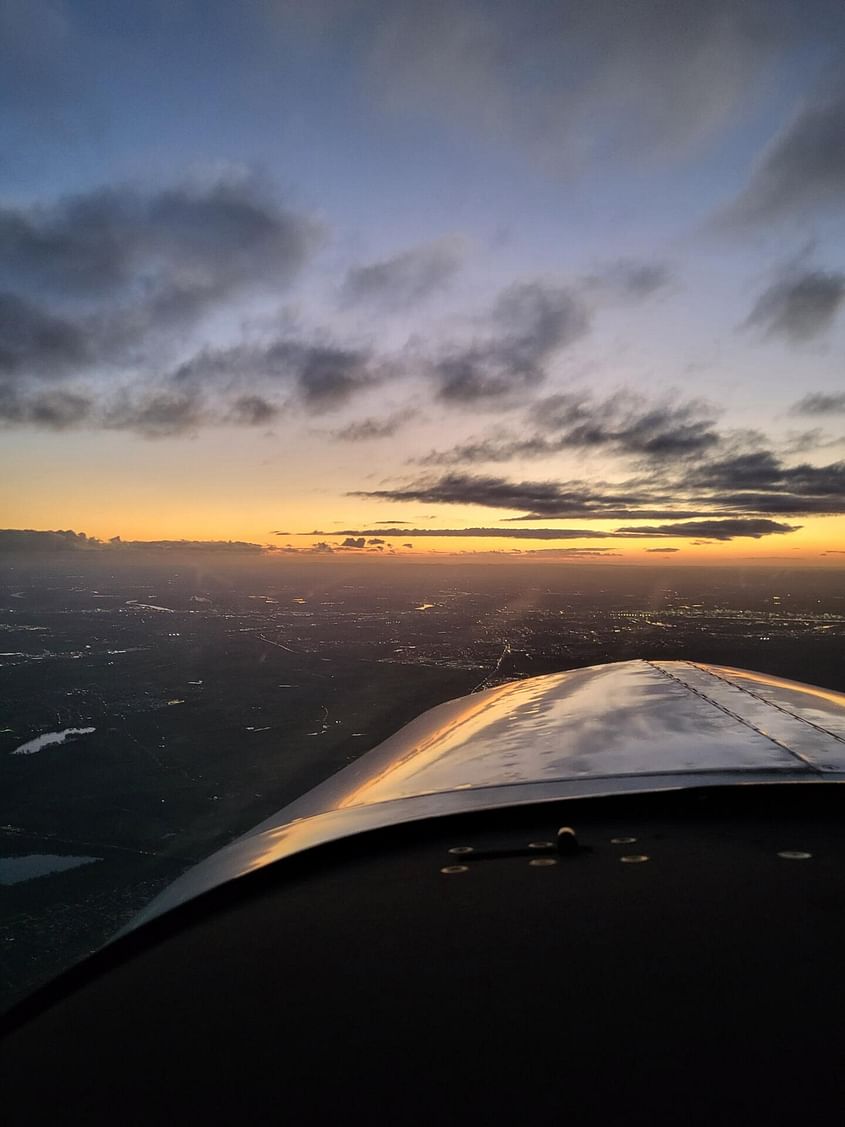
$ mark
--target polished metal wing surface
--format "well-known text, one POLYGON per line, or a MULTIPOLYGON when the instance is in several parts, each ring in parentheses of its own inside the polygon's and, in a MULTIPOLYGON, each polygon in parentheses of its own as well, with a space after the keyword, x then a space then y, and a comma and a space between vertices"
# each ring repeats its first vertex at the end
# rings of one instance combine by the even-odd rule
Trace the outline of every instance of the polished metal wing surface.
POLYGON ((134 923, 139 923, 224 882, 304 849, 377 827, 473 809, 484 809, 571 797, 688 787, 709 783, 845 781, 845 695, 753 672, 690 662, 637 660, 585 668, 506 684, 445 703, 423 714, 376 748, 180 878, 146 908, 134 923))

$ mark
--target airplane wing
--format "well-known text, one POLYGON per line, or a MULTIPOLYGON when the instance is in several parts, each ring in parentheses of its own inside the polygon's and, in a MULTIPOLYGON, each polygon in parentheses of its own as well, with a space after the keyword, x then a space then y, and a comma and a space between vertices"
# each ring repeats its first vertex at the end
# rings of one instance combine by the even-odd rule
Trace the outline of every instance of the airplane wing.
POLYGON ((509 683, 440 705, 420 716, 377 747, 179 879, 138 915, 133 927, 227 881, 305 849, 365 831, 434 816, 572 798, 742 782, 815 781, 845 777, 845 695, 749 671, 682 661, 637 660, 585 668, 509 683))
POLYGON ((842 1052, 845 836, 845 695, 765 675, 689 662, 636 661, 583 669, 504 685, 441 705, 175 882, 114 942, 15 1009, 5 1022, 0 1077, 5 1122, 235 1123, 536 1124, 784 1124, 830 1122, 838 1117, 845 1080, 842 1052))

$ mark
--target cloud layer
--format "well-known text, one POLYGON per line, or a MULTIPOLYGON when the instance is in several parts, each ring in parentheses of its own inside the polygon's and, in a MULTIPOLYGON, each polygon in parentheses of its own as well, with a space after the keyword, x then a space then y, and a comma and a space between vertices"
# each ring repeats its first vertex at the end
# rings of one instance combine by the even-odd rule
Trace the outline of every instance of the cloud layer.
POLYGON ((389 310, 413 308, 433 294, 446 288, 461 266, 466 249, 462 239, 445 237, 434 242, 416 247, 384 260, 352 268, 348 271, 341 289, 341 300, 344 305, 367 305, 389 310))
POLYGON ((810 341, 828 329, 845 301, 845 274, 838 272, 825 272, 818 270, 806 270, 776 281, 760 295, 746 321, 746 326, 759 328, 769 336, 778 335, 794 342, 810 341))
MULTIPOLYGON (((559 529, 528 527, 469 527, 457 529, 383 529, 383 536, 411 535, 415 537, 477 539, 495 538, 529 540, 611 539, 640 539, 678 537, 696 537, 719 541, 727 541, 742 537, 758 538, 768 535, 795 532, 800 527, 767 519, 730 518, 690 521, 653 526, 624 526, 611 531, 588 529, 559 529)), ((375 530, 344 530, 338 534, 346 536, 341 548, 363 548, 366 543, 374 543, 365 539, 375 530)), ((311 535, 326 535, 316 530, 311 535)))
POLYGON ((52 531, 13 529, 0 529, 0 554, 32 553, 49 554, 68 552, 100 552, 115 553, 137 551, 164 553, 195 552, 238 554, 256 554, 268 550, 261 545, 244 541, 182 540, 124 541, 118 536, 106 541, 70 530, 52 531))
MULTIPOLYGON (((281 206, 265 183, 240 174, 153 191, 127 186, 94 190, 48 204, 0 208, 0 420, 61 429, 79 425, 129 428, 156 435, 178 433, 207 421, 229 421, 250 425, 268 421, 270 413, 249 390, 224 407, 210 403, 194 389, 174 387, 166 377, 166 357, 209 316, 226 315, 256 293, 283 293, 316 250, 321 231, 313 219, 281 206), (61 393, 47 385, 58 381, 84 380, 61 393)), ((305 399, 320 406, 355 376, 356 361, 310 344, 301 344, 292 362, 305 399)), ((199 355, 212 362, 221 359, 204 352, 199 355)))
POLYGON ((713 427, 718 413, 711 405, 700 401, 651 403, 645 396, 628 391, 597 399, 587 393, 559 393, 539 400, 526 412, 530 430, 522 426, 519 437, 504 436, 500 428, 496 436, 458 445, 447 451, 435 452, 419 460, 422 465, 468 465, 547 457, 565 450, 603 450, 617 454, 655 459, 680 459, 700 455, 718 446, 721 437, 713 427))
POLYGON ((589 329, 590 319, 589 309, 576 290, 532 281, 505 289, 496 302, 490 317, 493 330, 487 338, 447 350, 434 365, 440 400, 465 405, 486 401, 503 400, 531 389, 545 378, 545 364, 555 353, 583 337, 589 329))
POLYGON ((572 481, 513 481, 500 477, 451 472, 393 488, 353 492, 352 496, 403 502, 473 505, 496 509, 528 511, 517 519, 570 518, 615 519, 677 519, 756 516, 837 514, 845 511, 845 461, 818 467, 807 463, 789 467, 769 451, 758 451, 710 461, 686 463, 672 473, 661 471, 616 483, 572 481))
POLYGON ((841 32, 841 12, 826 0, 810 0, 802 10, 787 0, 719 0, 713 3, 679 0, 669 6, 654 0, 628 0, 623 19, 614 0, 594 0, 588 5, 527 0, 521 4, 482 4, 472 0, 446 0, 434 8, 417 0, 366 0, 351 10, 339 0, 316 0, 305 19, 293 0, 277 0, 272 9, 288 31, 306 26, 314 33, 349 42, 364 83, 379 105, 393 112, 433 114, 454 125, 522 148, 544 166, 570 171, 604 158, 609 151, 629 162, 677 158, 751 109, 786 47, 798 51, 841 32))
POLYGON ((841 212, 845 198, 845 89, 840 80, 840 88, 824 88, 808 98, 770 144, 759 160, 746 187, 724 217, 729 224, 762 224, 817 210, 841 212))

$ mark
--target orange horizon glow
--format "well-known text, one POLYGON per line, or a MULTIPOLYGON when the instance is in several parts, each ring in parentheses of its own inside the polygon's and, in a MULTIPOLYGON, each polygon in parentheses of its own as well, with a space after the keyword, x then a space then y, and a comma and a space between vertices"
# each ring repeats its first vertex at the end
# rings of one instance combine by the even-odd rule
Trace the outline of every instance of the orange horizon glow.
MULTIPOLYGON (((809 518, 796 533, 693 544, 688 538, 662 537, 609 540, 582 538, 556 540, 483 537, 436 537, 434 528, 424 537, 390 538, 383 551, 341 548, 345 536, 324 528, 320 534, 290 530, 287 536, 275 536, 253 525, 234 525, 175 513, 168 516, 158 513, 156 518, 112 520, 47 520, 39 523, 4 520, 5 527, 50 531, 71 529, 105 543, 117 536, 129 542, 186 541, 241 542, 263 546, 269 558, 323 558, 447 560, 493 563, 572 563, 644 565, 807 565, 836 568, 845 566, 845 518, 809 518), (323 541, 333 546, 333 553, 312 552, 313 544, 323 541), (297 552, 284 552, 285 547, 293 547, 297 552)), ((612 532, 619 522, 579 522, 597 532, 612 532)), ((566 527, 577 522, 547 521, 545 527, 566 527)), ((496 526, 487 513, 490 528, 496 526)))
MULTIPOLYGON (((337 546, 345 537, 335 530, 386 528, 404 523, 431 532, 436 528, 516 527, 508 521, 520 512, 469 505, 402 504, 347 496, 345 489, 367 483, 361 467, 314 465, 301 450, 283 466, 265 464, 263 450, 253 460, 240 450, 225 462, 205 435, 189 443, 190 461, 177 447, 99 435, 95 442, 76 447, 70 466, 57 447, 43 446, 36 457, 20 435, 10 436, 6 451, 18 466, 27 465, 26 477, 0 479, 0 508, 4 528, 74 531, 106 541, 118 535, 123 541, 241 541, 279 549, 288 544, 304 552, 321 539, 337 546)), ((833 568, 845 566, 845 516, 777 517, 778 521, 799 527, 795 532, 696 544, 687 536, 613 540, 582 538, 546 540, 401 536, 390 538, 396 556, 383 552, 335 552, 327 558, 383 558, 498 563, 588 563, 662 566, 791 565, 833 568), (597 552, 582 557, 565 549, 597 552)), ((668 520, 547 519, 531 522, 539 527, 611 533, 620 526, 668 524, 668 520)))

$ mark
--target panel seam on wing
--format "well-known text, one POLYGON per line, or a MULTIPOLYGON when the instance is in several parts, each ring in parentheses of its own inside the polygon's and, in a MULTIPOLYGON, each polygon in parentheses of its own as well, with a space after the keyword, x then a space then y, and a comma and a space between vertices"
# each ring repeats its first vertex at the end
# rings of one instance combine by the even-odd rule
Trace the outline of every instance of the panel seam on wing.
MULTIPOLYGON (((645 659, 646 663, 659 674, 672 681, 745 727, 748 728, 797 760, 813 773, 821 775, 825 772, 811 760, 774 737, 770 734, 763 731, 748 719, 734 712, 702 691, 692 686, 679 677, 652 661, 645 659)), ((700 668, 693 663, 688 663, 694 668, 700 668)))
POLYGON ((695 663, 691 663, 693 667, 730 686, 746 694, 762 704, 776 709, 785 715, 806 725, 833 740, 845 745, 845 738, 805 717, 800 715, 781 705, 760 695, 747 687, 717 673, 706 666, 695 663))

